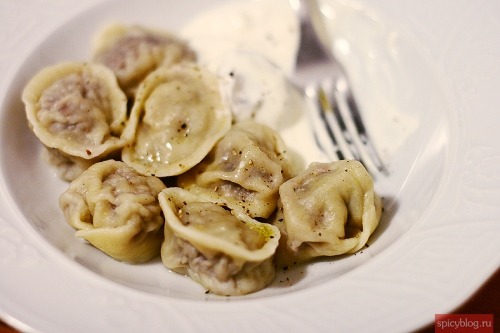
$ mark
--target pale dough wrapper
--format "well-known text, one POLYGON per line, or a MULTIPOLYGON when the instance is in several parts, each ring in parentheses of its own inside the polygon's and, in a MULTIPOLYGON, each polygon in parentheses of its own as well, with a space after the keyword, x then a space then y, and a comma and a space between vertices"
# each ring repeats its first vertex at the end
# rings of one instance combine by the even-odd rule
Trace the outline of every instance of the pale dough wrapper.
POLYGON ((194 52, 188 47, 186 43, 174 35, 164 31, 156 30, 137 25, 133 26, 124 25, 115 23, 108 26, 98 33, 95 37, 93 51, 93 57, 94 61, 104 64, 112 70, 116 75, 121 86, 129 96, 133 96, 137 87, 150 72, 161 66, 169 66, 184 61, 195 61, 196 57, 194 52))
POLYGON ((248 120, 235 124, 231 129, 215 146, 206 158, 199 164, 187 172, 178 177, 178 185, 191 191, 204 192, 210 195, 212 201, 225 205, 232 209, 240 209, 251 217, 269 217, 275 210, 279 195, 278 190, 281 185, 292 176, 294 172, 284 144, 278 133, 267 126, 248 120))
POLYGON ((162 181, 156 177, 142 176, 121 161, 108 160, 103 162, 99 162, 90 167, 71 183, 69 188, 61 195, 59 203, 68 223, 77 230, 75 235, 84 239, 108 255, 118 260, 133 263, 145 262, 159 255, 162 241, 164 220, 157 196, 165 187, 162 181))
POLYGON ((127 145, 122 152, 122 160, 143 174, 161 177, 178 175, 193 167, 205 157, 215 144, 231 127, 232 115, 230 110, 220 94, 217 77, 206 69, 190 62, 167 68, 160 68, 150 74, 139 86, 124 136, 130 139, 131 144, 127 145))
POLYGON ((275 226, 259 222, 237 211, 230 211, 201 197, 180 188, 167 188, 160 193, 159 200, 165 216, 165 240, 162 246, 161 254, 164 265, 176 272, 186 274, 212 293, 222 295, 242 295, 257 291, 267 286, 274 280, 275 272, 273 257, 279 241, 280 235, 278 230, 275 226))
POLYGON ((61 179, 70 182, 77 178, 81 173, 87 169, 96 162, 92 160, 85 159, 72 156, 68 156, 64 154, 59 150, 54 148, 48 148, 45 145, 41 155, 44 161, 48 163, 55 171, 56 175, 61 179))
POLYGON ((47 147, 58 149, 69 158, 83 159, 95 161, 121 149, 126 143, 121 135, 127 120, 127 98, 118 86, 115 75, 106 67, 98 64, 81 62, 66 62, 44 68, 34 76, 24 89, 22 97, 30 127, 41 142, 47 147))
POLYGON ((354 253, 366 245, 367 241, 378 225, 381 215, 381 201, 375 192, 372 178, 360 162, 352 160, 344 160, 328 163, 312 163, 304 172, 284 183, 280 188, 280 206, 274 223, 279 229, 282 235, 281 243, 277 256, 277 260, 280 265, 304 262, 320 256, 332 256, 354 253))

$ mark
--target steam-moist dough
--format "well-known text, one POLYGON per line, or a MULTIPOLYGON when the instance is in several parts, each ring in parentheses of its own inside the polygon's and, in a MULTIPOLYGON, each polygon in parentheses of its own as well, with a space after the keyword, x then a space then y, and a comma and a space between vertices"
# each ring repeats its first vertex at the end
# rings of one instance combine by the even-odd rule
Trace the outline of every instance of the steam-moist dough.
POLYGON ((163 231, 164 219, 162 215, 157 196, 165 187, 162 181, 156 177, 144 176, 140 175, 130 167, 119 161, 110 160, 94 164, 73 181, 68 188, 60 197, 60 206, 68 223, 77 230, 76 236, 85 239, 96 247, 115 259, 132 263, 138 263, 147 261, 160 254, 160 249, 163 238, 163 231))
POLYGON ((94 61, 104 64, 112 70, 116 75, 121 86, 128 95, 132 96, 140 82, 152 71, 161 66, 169 66, 184 61, 195 61, 196 57, 194 52, 188 47, 186 43, 177 37, 165 31, 156 30, 137 25, 133 25, 129 26, 116 23, 108 26, 98 33, 95 37, 93 55, 94 61))
POLYGON ((192 190, 190 191, 204 192, 211 196, 211 200, 227 206, 233 209, 240 209, 251 217, 269 217, 276 208, 279 186, 294 174, 294 167, 288 157, 285 146, 277 132, 264 125, 249 120, 236 123, 231 129, 215 146, 206 158, 194 168, 178 177, 178 186, 192 190))
POLYGON ((127 119, 127 98, 118 86, 115 75, 106 67, 100 64, 80 62, 66 62, 44 68, 33 77, 24 89, 22 96, 29 124, 35 134, 46 147, 59 150, 68 160, 77 160, 79 165, 85 164, 80 159, 96 161, 122 148, 126 142, 122 135, 127 119))
POLYGON ((185 63, 169 68, 160 68, 150 74, 139 86, 131 113, 130 119, 124 134, 132 143, 122 150, 122 159, 142 174, 163 177, 181 174, 200 162, 208 153, 219 139, 230 129, 232 118, 231 111, 220 95, 217 77, 206 69, 195 64, 185 63))
POLYGON ((187 275, 211 292, 220 295, 241 295, 257 291, 269 285, 275 277, 275 268, 273 262, 273 257, 280 237, 278 229, 272 225, 259 222, 237 211, 230 211, 197 195, 191 193, 180 188, 167 188, 160 193, 159 200, 165 216, 165 240, 162 246, 161 254, 164 265, 176 272, 187 275))
POLYGON ((284 183, 279 190, 281 203, 274 224, 279 228, 282 235, 282 239, 277 257, 278 262, 282 265, 298 262, 304 262, 320 256, 331 256, 354 253, 364 246, 379 223, 381 215, 381 202, 374 190, 373 180, 361 163, 353 160, 344 160, 328 163, 312 163, 304 172, 284 183))

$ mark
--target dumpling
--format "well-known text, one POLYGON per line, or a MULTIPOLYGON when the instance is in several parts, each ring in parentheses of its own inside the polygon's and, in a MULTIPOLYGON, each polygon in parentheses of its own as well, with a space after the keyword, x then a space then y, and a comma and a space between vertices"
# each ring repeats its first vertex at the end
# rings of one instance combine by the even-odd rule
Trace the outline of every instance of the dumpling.
POLYGON ((100 33, 96 35, 93 55, 93 59, 97 62, 101 63, 112 69, 116 75, 121 86, 129 96, 132 96, 140 82, 152 71, 160 66, 167 66, 184 61, 194 61, 196 58, 195 53, 188 47, 186 43, 170 33, 163 31, 159 31, 140 26, 127 26, 119 24, 114 24, 103 29, 100 33))
POLYGON ((162 191, 158 197, 165 216, 165 238, 161 251, 162 261, 167 268, 182 274, 186 274, 212 293, 222 295, 242 295, 257 291, 264 288, 272 282, 275 276, 275 267, 272 259, 280 238, 278 229, 270 224, 261 223, 248 217, 244 214, 234 211, 230 211, 201 197, 179 188, 172 187, 162 191))
POLYGON ((234 125, 231 129, 215 146, 208 156, 194 168, 178 177, 178 185, 191 191, 206 192, 210 194, 213 201, 227 206, 232 209, 242 209, 248 216, 266 218, 270 216, 276 208, 279 195, 278 190, 281 184, 292 176, 294 168, 287 156, 286 149, 278 133, 266 126, 252 121, 243 121, 234 125))
POLYGON ((72 182, 69 187, 60 197, 59 203, 68 223, 77 230, 75 235, 84 239, 108 255, 118 260, 133 263, 145 262, 160 254, 160 249, 163 238, 163 230, 164 220, 157 196, 165 187, 162 181, 156 177, 144 176, 140 175, 122 161, 108 160, 93 165, 72 182))
POLYGON ((102 65, 92 63, 76 62, 67 62, 47 67, 34 76, 24 89, 22 96, 29 124, 35 134, 45 146, 57 149, 69 159, 73 157, 77 159, 97 160, 121 149, 126 143, 122 135, 127 119, 127 98, 118 85, 115 76, 109 69, 102 65))
POLYGON ((313 163, 302 173, 284 183, 279 189, 281 205, 274 223, 279 229, 283 237, 276 257, 280 265, 307 261, 319 256, 331 256, 354 253, 363 247, 378 225, 381 215, 381 202, 374 190, 372 178, 360 162, 352 160, 343 160, 330 163, 313 163))
POLYGON ((217 77, 206 69, 191 63, 185 63, 169 68, 160 68, 150 74, 141 84, 138 89, 128 125, 124 135, 133 143, 125 147, 122 152, 122 159, 141 173, 147 175, 154 175, 161 177, 177 175, 189 169, 201 161, 208 153, 219 139, 230 129, 232 118, 231 112, 220 95, 217 77))
POLYGON ((43 160, 55 170, 56 174, 60 179, 70 182, 75 179, 83 172, 96 162, 89 160, 65 155, 60 151, 54 148, 43 147, 45 148, 42 151, 42 156, 43 160))

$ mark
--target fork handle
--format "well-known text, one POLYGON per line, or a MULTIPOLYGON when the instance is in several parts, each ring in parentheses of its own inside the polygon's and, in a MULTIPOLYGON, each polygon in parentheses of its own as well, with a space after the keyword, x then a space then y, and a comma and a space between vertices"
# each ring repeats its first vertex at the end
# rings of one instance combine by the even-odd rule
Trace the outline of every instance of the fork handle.
POLYGON ((320 43, 326 50, 330 50, 329 44, 331 40, 324 23, 319 5, 317 0, 289 0, 290 5, 300 20, 301 28, 301 35, 305 33, 309 34, 310 36, 314 36, 314 39, 320 43))
POLYGON ((327 31, 326 31, 318 4, 316 0, 289 0, 290 5, 295 12, 300 22, 300 44, 297 56, 296 63, 297 66, 309 64, 311 61, 320 62, 326 62, 335 63, 331 53, 331 49, 325 41, 328 37, 327 31))

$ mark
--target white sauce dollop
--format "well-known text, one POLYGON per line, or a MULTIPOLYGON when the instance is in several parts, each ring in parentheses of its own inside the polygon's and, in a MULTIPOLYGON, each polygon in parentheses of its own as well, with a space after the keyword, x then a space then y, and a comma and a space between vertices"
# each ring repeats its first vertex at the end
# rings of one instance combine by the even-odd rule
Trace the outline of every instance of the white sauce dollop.
POLYGON ((298 45, 298 23, 287 0, 268 1, 260 0, 240 3, 232 3, 204 13, 192 21, 181 30, 180 34, 198 54, 198 60, 220 76, 222 90, 231 107, 237 121, 251 118, 272 128, 279 132, 300 168, 304 168, 313 161, 326 161, 327 159, 315 143, 311 128, 305 117, 307 107, 301 93, 291 83, 288 78, 294 71, 296 54, 298 45))
MULTIPOLYGON (((303 167, 314 161, 328 162, 329 158, 318 148, 314 138, 313 129, 308 112, 313 112, 311 102, 304 99, 301 93, 293 87, 288 78, 293 74, 299 39, 298 22, 287 0, 257 0, 226 4, 204 13, 190 22, 179 33, 198 54, 198 61, 220 76, 221 87, 237 121, 252 118, 271 127, 279 132, 292 153, 303 167)), ((368 108, 364 120, 383 159, 387 162, 417 129, 418 121, 412 116, 402 112, 394 102, 397 98, 397 92, 387 92, 385 81, 391 79, 399 81, 398 59, 394 58, 385 41, 391 37, 390 31, 363 9, 343 3, 321 1, 327 28, 332 36, 347 36, 348 40, 344 38, 336 38, 332 42, 332 48, 343 63, 348 65, 352 80, 363 99, 361 105, 368 108), (373 58, 373 54, 379 53, 386 56, 373 58)))
POLYGON ((194 50, 198 52, 199 60, 202 64, 216 64, 231 51, 238 50, 259 54, 282 69, 287 76, 294 71, 296 53, 298 45, 298 23, 289 5, 287 0, 258 0, 256 1, 236 2, 221 6, 204 13, 190 22, 180 31, 181 37, 186 39, 194 50))

